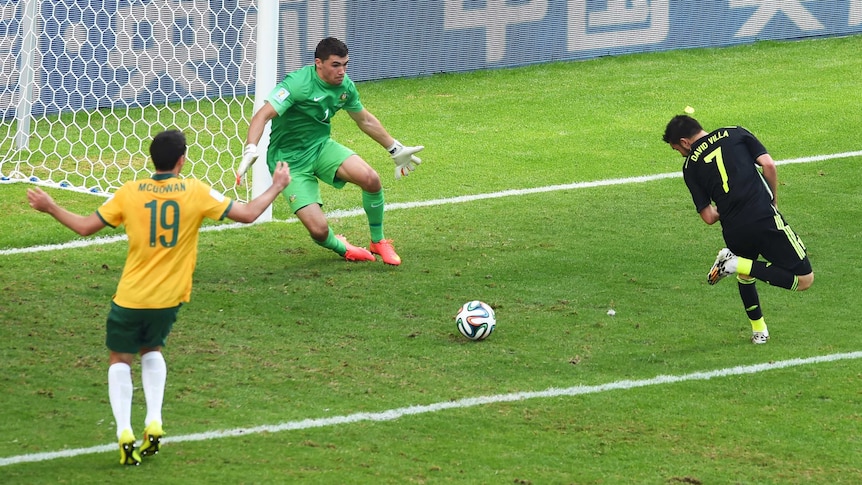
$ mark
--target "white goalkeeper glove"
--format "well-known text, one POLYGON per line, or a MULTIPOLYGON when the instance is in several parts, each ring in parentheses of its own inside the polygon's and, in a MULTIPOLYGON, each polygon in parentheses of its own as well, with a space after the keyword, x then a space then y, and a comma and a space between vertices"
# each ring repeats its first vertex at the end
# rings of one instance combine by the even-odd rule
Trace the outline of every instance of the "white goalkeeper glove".
POLYGON ((251 165, 254 164, 258 157, 257 147, 256 144, 248 144, 244 149, 242 159, 236 174, 236 185, 241 185, 243 177, 251 165))
POLYGON ((424 149, 424 146, 406 147, 402 145, 399 141, 395 140, 388 150, 395 164, 395 179, 398 180, 403 176, 407 176, 411 172, 421 163, 421 159, 414 154, 424 149))

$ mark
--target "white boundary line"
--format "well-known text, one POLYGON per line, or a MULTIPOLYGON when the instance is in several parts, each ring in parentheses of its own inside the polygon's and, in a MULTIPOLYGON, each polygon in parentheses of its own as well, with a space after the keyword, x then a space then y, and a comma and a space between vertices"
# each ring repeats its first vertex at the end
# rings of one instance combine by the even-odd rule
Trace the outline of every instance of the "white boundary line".
MULTIPOLYGON (((173 443, 210 440, 230 437, 332 426, 367 421, 391 421, 402 417, 459 408, 466 408, 480 405, 540 398, 583 395, 616 390, 623 390, 649 386, 757 373, 796 366, 862 358, 862 351, 788 360, 672 376, 661 375, 651 379, 633 381, 627 380, 594 386, 577 386, 563 389, 551 388, 544 391, 524 392, 468 398, 425 405, 419 405, 393 409, 376 413, 358 413, 328 418, 308 419, 277 424, 193 434, 165 438, 164 443, 173 443)), ((647 182, 657 180, 680 177, 680 172, 557 185, 526 189, 515 189, 492 193, 415 202, 387 204, 387 209, 402 209, 468 202, 479 200, 574 189, 647 182)), ((0 458, 0 467, 27 462, 38 462, 112 451, 116 449, 116 443, 98 446, 0 458)), ((111 236, 70 242, 62 244, 0 250, 0 255, 6 255, 56 250, 106 244, 125 240, 126 236, 111 236)), ((842 158, 862 156, 862 151, 808 157, 779 161, 777 164, 807 163, 842 158)), ((337 211, 327 214, 331 217, 342 217, 362 215, 362 208, 346 211, 337 211)), ((204 231, 224 230, 247 226, 243 224, 222 224, 203 228, 204 231)), ((295 218, 280 222, 296 222, 295 218)))
MULTIPOLYGON (((407 209, 470 202, 480 200, 575 189, 648 182, 670 178, 677 178, 682 176, 681 172, 676 172, 641 176, 547 186, 525 189, 513 189, 497 192, 423 201, 400 203, 386 203, 386 210, 407 209)), ((110 236, 82 239, 60 244, 34 246, 32 247, 4 249, 0 250, 0 256, 59 250, 108 244, 127 240, 125 235, 110 236)), ((854 151, 827 155, 823 155, 784 160, 775 162, 780 165, 785 164, 807 163, 862 156, 862 151, 854 151)), ((338 210, 327 213, 327 218, 338 217, 350 217, 362 215, 364 211, 360 208, 348 210, 338 210)), ((202 227, 203 232, 227 230, 249 226, 247 224, 231 223, 202 227)), ((299 221, 294 218, 284 220, 277 220, 272 222, 294 223, 299 221)))
MULTIPOLYGON (((623 380, 600 385, 586 386, 582 385, 566 388, 550 388, 544 391, 524 392, 485 396, 391 409, 374 413, 359 413, 325 418, 307 419, 271 425, 206 432, 164 438, 163 443, 174 443, 210 440, 257 434, 326 427, 368 421, 393 421, 403 417, 436 412, 452 409, 460 409, 489 404, 566 396, 577 396, 617 390, 621 390, 691 381, 698 381, 721 377, 746 375, 805 365, 858 359, 862 358, 862 351, 807 357, 767 363, 739 366, 711 371, 697 372, 675 376, 664 375, 642 380, 623 380)), ((97 446, 0 458, 0 467, 29 462, 39 462, 113 451, 117 450, 117 443, 97 446)))

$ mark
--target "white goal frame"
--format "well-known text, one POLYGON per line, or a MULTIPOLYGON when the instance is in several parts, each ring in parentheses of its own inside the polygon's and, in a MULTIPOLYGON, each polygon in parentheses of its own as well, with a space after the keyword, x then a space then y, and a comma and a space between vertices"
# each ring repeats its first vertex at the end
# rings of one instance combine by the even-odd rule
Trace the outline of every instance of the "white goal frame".
MULTIPOLYGON (((246 186, 234 186, 234 172, 243 148, 251 115, 261 106, 276 82, 279 39, 279 0, 241 0, 217 11, 208 0, 156 0, 149 2, 129 2, 108 13, 87 2, 52 2, 48 0, 24 0, 0 5, 0 20, 18 29, 0 40, 0 81, 7 89, 0 92, 0 184, 24 182, 108 197, 126 181, 147 176, 153 171, 148 152, 150 138, 163 129, 181 129, 189 139, 188 161, 183 175, 199 178, 230 197, 245 201, 265 191, 272 181, 264 158, 270 132, 268 127, 259 144, 262 160, 253 166, 246 186), (100 79, 106 72, 117 78, 100 79), (102 45, 102 37, 111 40, 102 45)), ((257 221, 272 220, 270 207, 257 221)))

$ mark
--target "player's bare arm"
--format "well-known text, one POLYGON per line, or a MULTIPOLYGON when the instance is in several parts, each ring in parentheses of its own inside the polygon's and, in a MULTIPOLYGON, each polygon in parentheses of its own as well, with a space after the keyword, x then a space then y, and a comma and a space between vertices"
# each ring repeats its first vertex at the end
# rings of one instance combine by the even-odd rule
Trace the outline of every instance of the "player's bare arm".
POLYGON ((236 184, 241 185, 243 178, 249 167, 255 163, 259 155, 257 148, 257 144, 262 136, 266 125, 269 121, 277 116, 277 112, 269 102, 264 102, 263 106, 253 115, 250 123, 245 146, 243 150, 241 161, 236 173, 236 184))
POLYGON ((36 188, 28 189, 27 194, 29 205, 34 209, 41 212, 48 213, 58 221, 81 236, 88 236, 97 232, 106 226, 99 216, 95 213, 85 216, 72 213, 58 205, 46 192, 37 187, 36 188))
POLYGON ((394 177, 397 180, 415 170, 422 160, 414 154, 424 149, 424 146, 406 147, 390 135, 375 116, 363 108, 361 111, 352 112, 348 112, 351 117, 356 123, 360 130, 373 139, 382 146, 386 148, 395 163, 395 168, 394 177))
POLYGON ((250 123, 246 140, 246 145, 252 144, 257 145, 262 137, 266 124, 267 123, 278 115, 274 107, 268 102, 264 102, 263 104, 253 116, 250 123))
POLYGON ((714 205, 710 204, 699 212, 702 219, 706 224, 711 225, 719 221, 720 220, 720 216, 717 209, 714 205))
POLYGON ((360 130, 385 148, 389 147, 395 142, 394 138, 390 135, 379 120, 371 113, 366 109, 354 112, 348 111, 349 116, 354 120, 360 130))
POLYGON ((777 169, 774 161, 770 155, 767 153, 762 155, 761 155, 756 159, 756 163, 761 166, 763 175, 768 184, 773 196, 772 203, 777 209, 777 169))
POLYGON ((248 223, 254 222, 272 203, 277 197, 289 184, 291 179, 289 167, 286 162, 278 162, 272 176, 272 185, 265 191, 253 200, 246 204, 235 202, 227 213, 227 217, 237 222, 248 223))

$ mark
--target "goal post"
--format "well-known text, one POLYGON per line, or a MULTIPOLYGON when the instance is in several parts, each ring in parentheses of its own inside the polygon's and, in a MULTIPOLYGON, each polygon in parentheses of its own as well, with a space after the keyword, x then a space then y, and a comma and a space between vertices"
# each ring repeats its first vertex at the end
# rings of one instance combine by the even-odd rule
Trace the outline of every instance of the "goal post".
POLYGON ((34 76, 34 70, 33 61, 36 49, 36 14, 37 0, 25 0, 21 24, 21 44, 19 68, 19 99, 16 111, 17 130, 15 136, 15 148, 22 149, 26 147, 30 125, 34 76))
MULTIPOLYGON (((256 62, 254 113, 261 107, 276 84, 277 71, 279 12, 278 0, 258 0, 257 48, 256 59, 260 62, 256 62)), ((266 163, 266 152, 268 147, 271 123, 267 123, 262 136, 258 144, 259 160, 253 165, 251 176, 252 189, 251 198, 256 197, 261 194, 271 185, 272 179, 266 163)), ((261 222, 272 220, 272 208, 271 204, 257 220, 261 222)))

